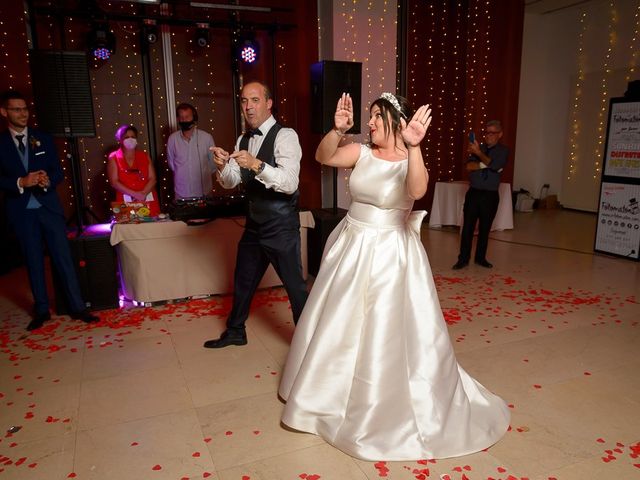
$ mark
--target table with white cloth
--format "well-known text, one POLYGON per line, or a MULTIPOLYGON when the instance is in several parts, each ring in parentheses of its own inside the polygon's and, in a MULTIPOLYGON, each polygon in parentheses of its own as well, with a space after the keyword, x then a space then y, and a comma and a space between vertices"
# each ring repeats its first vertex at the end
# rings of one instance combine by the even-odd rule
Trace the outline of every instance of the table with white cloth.
MULTIPOLYGON (((455 181, 451 182, 436 182, 433 201, 430 214, 429 223, 429 227, 434 228, 451 225, 458 226, 462 226, 463 222, 463 211, 465 195, 469 187, 469 183, 465 181, 455 181)), ((511 187, 509 183, 500 183, 498 192, 500 198, 497 212, 491 227, 492 231, 499 231, 509 229, 513 229, 513 209, 512 202, 511 187)))
MULTIPOLYGON (((245 217, 217 218, 203 225, 191 226, 181 221, 166 221, 132 224, 114 224, 109 242, 116 247, 120 267, 122 292, 127 299, 147 303, 207 295, 232 293, 237 246, 244 229, 245 217)), ((314 227, 314 220, 310 211, 300 212, 301 258, 304 279, 307 279, 307 230, 314 227)), ((271 264, 261 281, 259 289, 282 284, 271 264)))

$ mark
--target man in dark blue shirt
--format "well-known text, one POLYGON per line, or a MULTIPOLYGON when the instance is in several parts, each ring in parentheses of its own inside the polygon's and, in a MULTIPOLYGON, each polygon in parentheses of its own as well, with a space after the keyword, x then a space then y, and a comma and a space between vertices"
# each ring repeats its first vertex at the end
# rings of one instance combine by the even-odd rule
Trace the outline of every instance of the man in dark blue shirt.
POLYGON ((455 270, 466 267, 470 261, 472 242, 476 225, 478 221, 478 237, 475 254, 475 263, 486 268, 492 268, 492 264, 487 261, 486 254, 490 229, 497 211, 499 200, 498 188, 500 183, 500 176, 506 164, 509 151, 507 147, 499 143, 503 134, 501 123, 495 119, 486 123, 485 138, 485 143, 479 145, 476 140, 469 144, 468 151, 470 156, 467 162, 467 169, 470 173, 470 187, 465 196, 464 215, 461 237, 460 249, 457 263, 451 267, 455 270))

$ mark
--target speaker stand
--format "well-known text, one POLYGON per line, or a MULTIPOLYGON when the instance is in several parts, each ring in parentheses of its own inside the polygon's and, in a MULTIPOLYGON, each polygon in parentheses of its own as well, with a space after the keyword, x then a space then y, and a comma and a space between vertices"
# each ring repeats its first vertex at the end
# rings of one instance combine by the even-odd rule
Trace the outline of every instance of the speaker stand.
POLYGON ((82 174, 79 159, 80 157, 77 137, 66 137, 69 148, 69 153, 65 156, 71 166, 72 178, 72 189, 75 200, 75 216, 77 236, 81 235, 85 228, 85 213, 90 214, 97 223, 100 223, 100 219, 90 208, 86 206, 85 201, 84 190, 82 182, 82 174))

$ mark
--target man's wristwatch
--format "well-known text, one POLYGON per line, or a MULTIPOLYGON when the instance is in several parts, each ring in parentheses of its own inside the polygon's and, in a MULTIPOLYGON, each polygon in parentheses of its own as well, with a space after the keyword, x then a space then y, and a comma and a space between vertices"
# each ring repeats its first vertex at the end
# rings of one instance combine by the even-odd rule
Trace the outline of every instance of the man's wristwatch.
POLYGON ((262 173, 265 168, 265 162, 261 161, 261 162, 258 168, 257 169, 255 174, 257 175, 261 173, 262 173))

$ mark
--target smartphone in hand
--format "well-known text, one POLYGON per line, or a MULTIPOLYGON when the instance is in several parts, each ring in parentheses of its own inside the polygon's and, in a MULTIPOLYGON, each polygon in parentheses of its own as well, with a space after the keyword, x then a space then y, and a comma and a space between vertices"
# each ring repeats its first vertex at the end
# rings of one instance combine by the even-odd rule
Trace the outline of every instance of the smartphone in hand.
POLYGON ((473 131, 472 130, 469 134, 469 143, 473 144, 475 141, 475 135, 473 131))

